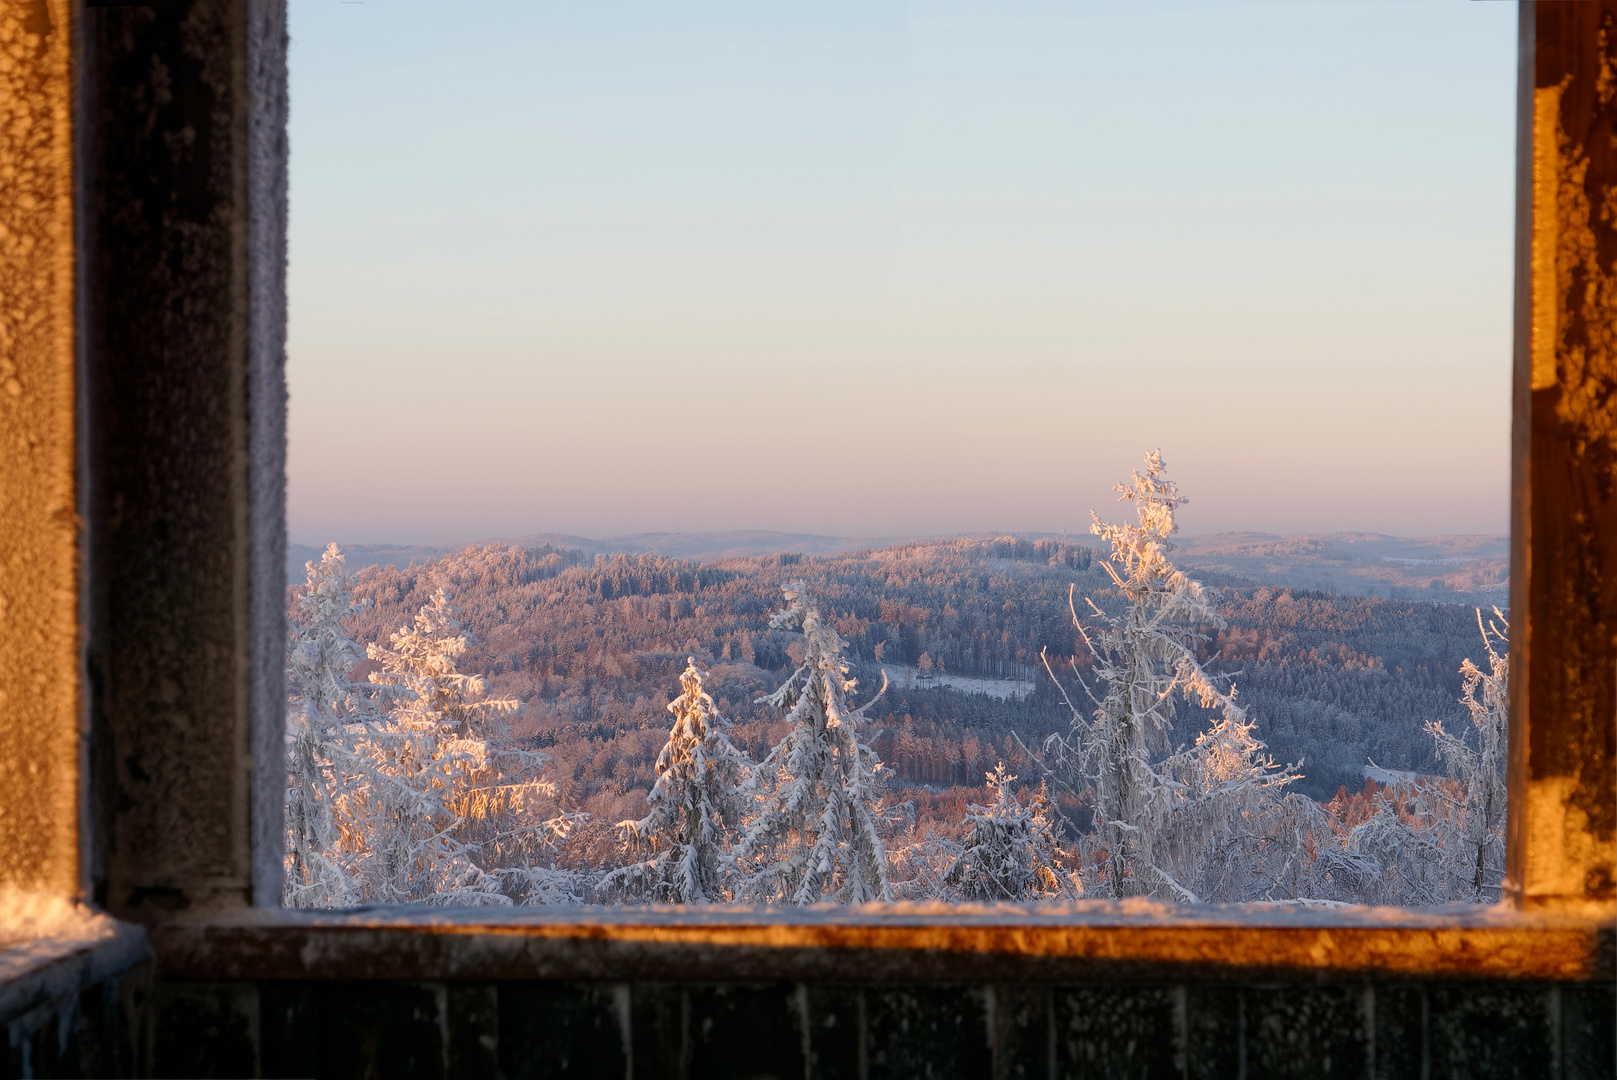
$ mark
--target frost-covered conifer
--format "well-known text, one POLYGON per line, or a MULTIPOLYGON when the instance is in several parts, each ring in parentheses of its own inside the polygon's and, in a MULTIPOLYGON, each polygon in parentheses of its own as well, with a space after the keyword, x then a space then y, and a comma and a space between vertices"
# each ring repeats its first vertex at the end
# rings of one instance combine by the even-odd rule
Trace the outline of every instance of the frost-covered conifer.
POLYGON ((1327 857, 1333 864, 1333 898, 1364 904, 1399 906, 1429 906, 1448 902, 1450 892, 1449 867, 1439 815, 1442 806, 1432 779, 1402 779, 1372 792, 1370 816, 1347 830, 1327 857))
POLYGON ((655 902, 699 904, 727 900, 724 876, 726 856, 723 842, 727 832, 739 827, 745 810, 748 762, 727 736, 728 723, 704 688, 705 674, 690 657, 681 678, 682 693, 667 708, 674 716, 673 727, 656 763, 657 779, 647 799, 651 811, 644 819, 620 822, 632 851, 653 853, 646 859, 607 874, 596 888, 603 896, 640 898, 655 902))
POLYGON ((365 654, 343 629, 343 621, 361 609, 352 597, 352 577, 336 544, 332 543, 318 563, 306 562, 307 580, 297 602, 304 620, 291 630, 288 682, 295 695, 288 717, 289 783, 287 797, 287 847, 283 899, 286 906, 333 908, 359 904, 363 897, 357 867, 364 855, 350 819, 347 801, 363 787, 365 767, 354 751, 353 727, 375 717, 361 684, 350 682, 348 675, 365 654))
POLYGON ((1496 607, 1495 618, 1485 625, 1478 608, 1478 624, 1488 656, 1489 671, 1480 670, 1469 658, 1462 663, 1463 698, 1471 722, 1473 740, 1445 731, 1440 721, 1429 721, 1425 729, 1435 740, 1438 757, 1444 764, 1457 791, 1439 791, 1444 804, 1440 813, 1452 883, 1454 901, 1487 904, 1498 901, 1504 872, 1504 833, 1507 801, 1505 777, 1508 748, 1508 621, 1496 607))
POLYGON ((801 582, 783 588, 787 607, 770 619, 771 628, 802 628, 805 648, 803 661, 783 685, 763 701, 786 710, 790 731, 759 767, 758 776, 770 789, 760 794, 760 808, 735 848, 739 899, 765 903, 809 904, 829 900, 851 903, 892 899, 875 805, 884 770, 873 751, 860 741, 858 727, 868 706, 850 709, 846 697, 855 687, 842 656, 844 641, 805 599, 801 582))
POLYGON ((1296 776, 1292 769, 1277 769, 1262 752, 1242 709, 1203 669, 1196 657, 1203 627, 1225 626, 1212 604, 1217 595, 1174 567, 1167 556, 1174 549, 1175 511, 1187 501, 1168 480, 1159 451, 1146 454, 1146 473, 1117 486, 1121 501, 1134 502, 1138 524, 1106 524, 1095 516, 1091 531, 1111 543, 1111 559, 1104 566, 1125 604, 1120 615, 1089 605, 1098 625, 1093 635, 1072 615, 1094 657, 1102 697, 1085 688, 1095 706, 1089 718, 1074 709, 1071 735, 1052 739, 1048 748, 1061 776, 1075 789, 1088 795, 1094 814, 1094 831, 1080 841, 1088 893, 1122 897, 1141 895, 1184 902, 1267 898, 1252 891, 1299 852, 1274 831, 1280 786, 1296 776), (1178 698, 1196 701, 1221 717, 1192 747, 1173 745, 1178 698), (1271 861, 1272 873, 1241 865, 1255 850, 1271 861))
POLYGON ((365 895, 373 902, 485 903, 560 902, 576 899, 575 877, 547 865, 551 842, 569 826, 570 818, 539 820, 534 804, 555 789, 537 774, 545 755, 509 748, 509 717, 521 707, 514 699, 487 699, 482 678, 457 671, 456 659, 467 647, 444 591, 439 589, 410 625, 391 635, 389 646, 369 645, 366 653, 382 667, 369 678, 391 707, 386 723, 368 732, 360 748, 374 778, 364 795, 368 854, 364 867, 365 895))
POLYGON ((960 853, 943 877, 951 896, 969 900, 1010 900, 1048 899, 1078 895, 1077 879, 1065 870, 1043 785, 1026 807, 1015 796, 1012 785, 1016 779, 1000 761, 995 771, 985 775, 995 797, 991 805, 970 804, 966 821, 969 831, 960 853))
POLYGON ((1295 768, 1278 768, 1255 733, 1255 726, 1236 704, 1233 686, 1228 694, 1212 699, 1221 712, 1209 729, 1198 736, 1192 749, 1177 760, 1177 778, 1185 786, 1162 838, 1162 862, 1172 867, 1176 880, 1201 900, 1224 902, 1312 897, 1315 892, 1312 863, 1320 842, 1331 834, 1325 817, 1311 798, 1283 791, 1297 776, 1295 768))
POLYGON ((1508 746, 1508 649, 1502 654, 1494 644, 1507 645, 1508 624, 1496 608, 1495 619, 1484 625, 1479 608, 1477 618, 1490 666, 1485 672, 1467 658, 1461 665, 1463 696, 1472 731, 1457 735, 1447 731, 1440 720, 1424 725, 1446 770, 1447 778, 1404 779, 1376 793, 1373 816, 1347 833, 1345 849, 1366 864, 1356 899, 1369 903, 1421 906, 1449 903, 1490 903, 1498 901, 1504 870, 1504 835, 1506 804, 1505 768, 1508 746))

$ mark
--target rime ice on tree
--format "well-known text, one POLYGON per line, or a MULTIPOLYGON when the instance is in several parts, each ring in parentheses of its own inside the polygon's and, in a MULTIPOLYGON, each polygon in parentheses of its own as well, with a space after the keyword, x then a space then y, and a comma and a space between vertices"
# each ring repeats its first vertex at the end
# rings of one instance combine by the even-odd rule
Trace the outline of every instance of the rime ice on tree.
POLYGON ((1457 900, 1474 903, 1498 902, 1505 867, 1506 765, 1508 750, 1508 621, 1496 607, 1493 619, 1484 626, 1480 608, 1477 612, 1478 625, 1488 656, 1489 670, 1484 672, 1468 658, 1462 663, 1463 698, 1475 737, 1475 749, 1461 736, 1446 732, 1439 721, 1428 722, 1425 729, 1435 739, 1437 752, 1458 788, 1457 796, 1450 796, 1442 814, 1457 900))
POLYGON ((1371 817, 1350 831, 1343 846, 1353 873, 1343 875, 1356 886, 1355 898, 1365 902, 1422 906, 1446 903, 1490 903, 1498 901, 1504 872, 1504 835, 1506 808, 1505 766, 1508 747, 1508 647, 1503 654, 1494 646, 1507 647, 1508 623, 1498 610, 1485 626, 1479 608, 1477 618, 1490 666, 1485 672, 1467 658, 1461 666, 1463 697, 1472 731, 1453 735, 1437 720, 1424 725, 1446 770, 1447 779, 1403 780, 1377 793, 1371 817))
POLYGON ((801 582, 783 588, 787 607, 771 618, 770 627, 803 629, 806 651, 801 666, 766 701, 786 712, 792 729, 758 768, 759 779, 772 787, 760 796, 761 807, 735 849, 739 899, 765 903, 809 904, 829 900, 851 903, 892 899, 883 846, 877 832, 874 805, 884 770, 873 751, 859 739, 858 724, 868 706, 850 709, 846 697, 855 687, 842 656, 844 641, 804 598, 801 582))
POLYGON ((1008 900, 1049 899, 1078 893, 1073 880, 1062 870, 1062 862, 1046 795, 1041 787, 1027 807, 1018 802, 1011 785, 1018 778, 1007 773, 1003 761, 985 777, 996 798, 991 805, 971 804, 966 820, 970 831, 960 853, 942 878, 950 898, 973 900, 1008 900))
POLYGON ((361 685, 347 678, 364 653, 346 633, 341 622, 360 609, 352 597, 352 577, 336 544, 329 545, 320 562, 306 562, 307 579, 297 603, 305 621, 291 630, 288 678, 297 695, 288 716, 289 784, 287 802, 287 851, 282 903, 288 906, 334 908, 356 905, 363 899, 357 864, 363 859, 347 804, 363 785, 364 766, 355 753, 350 727, 375 717, 361 685))
POLYGON ((368 798, 374 838, 366 875, 367 895, 376 902, 511 903, 513 896, 526 902, 562 902, 575 899, 573 877, 547 865, 551 841, 568 827, 569 819, 537 820, 533 805, 541 796, 553 795, 555 787, 537 776, 544 754, 508 749, 508 718, 521 707, 514 699, 486 699, 483 678, 458 672, 456 661, 468 644, 441 587, 408 626, 391 635, 389 646, 369 645, 366 654, 383 666, 369 677, 383 699, 392 703, 388 724, 368 734, 364 748, 379 778, 368 798))
POLYGON ((644 819, 620 822, 632 850, 656 852, 647 859, 607 874, 596 888, 603 896, 640 898, 655 902, 698 903, 725 901, 723 838, 726 831, 740 826, 744 805, 742 786, 748 777, 747 761, 726 735, 727 723, 704 688, 705 675, 690 657, 681 678, 682 693, 667 707, 674 715, 673 727, 656 763, 657 780, 647 799, 651 811, 644 819))
POLYGON ((383 666, 365 685, 347 678, 363 653, 342 627, 343 620, 360 610, 343 557, 334 543, 318 564, 307 563, 308 580, 297 602, 305 620, 291 632, 288 676, 297 696, 289 721, 288 855, 283 901, 293 907, 333 907, 396 902, 471 903, 553 902, 576 899, 575 876, 548 868, 551 841, 569 820, 537 821, 528 803, 553 789, 535 775, 544 755, 507 749, 506 718, 519 707, 513 700, 484 698, 482 679, 457 672, 455 660, 467 646, 442 589, 386 647, 370 645, 366 653, 383 666))
POLYGON ((1296 877, 1303 836, 1280 810, 1279 787, 1294 778, 1293 770, 1275 768, 1235 699, 1207 675, 1195 655, 1205 636, 1198 627, 1226 625, 1212 605, 1217 596, 1170 563, 1176 509, 1187 501, 1166 476, 1159 450, 1147 453, 1145 475, 1135 470, 1130 484, 1116 486, 1121 500, 1134 503, 1138 524, 1111 524, 1094 517, 1091 531, 1111 543, 1111 558, 1103 565, 1125 603, 1121 615, 1109 615, 1090 602, 1099 629, 1088 633, 1074 611, 1074 621, 1094 656, 1103 697, 1085 688, 1095 707, 1087 719, 1074 707, 1071 736, 1053 738, 1048 746, 1059 774, 1072 788, 1087 795, 1094 813, 1094 831, 1081 840, 1086 888, 1090 895, 1147 896, 1184 902, 1265 899, 1296 877), (1172 744, 1177 700, 1182 697, 1220 713, 1213 727, 1188 748, 1172 744))

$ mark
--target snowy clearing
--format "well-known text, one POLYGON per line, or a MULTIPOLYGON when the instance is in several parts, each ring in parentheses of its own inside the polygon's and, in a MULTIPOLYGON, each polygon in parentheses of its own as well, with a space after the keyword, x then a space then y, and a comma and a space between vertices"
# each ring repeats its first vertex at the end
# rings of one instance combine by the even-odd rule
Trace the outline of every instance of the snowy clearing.
POLYGON ((969 693, 983 694, 999 700, 1015 700, 1032 692, 1034 684, 1030 679, 994 679, 941 674, 922 675, 918 668, 884 663, 883 668, 894 686, 908 690, 937 689, 949 689, 969 693))

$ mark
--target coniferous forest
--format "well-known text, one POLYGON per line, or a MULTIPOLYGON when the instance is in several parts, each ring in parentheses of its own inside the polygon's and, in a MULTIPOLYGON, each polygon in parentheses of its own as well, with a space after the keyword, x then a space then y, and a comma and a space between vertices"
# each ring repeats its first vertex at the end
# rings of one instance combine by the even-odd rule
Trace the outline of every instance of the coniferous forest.
POLYGON ((335 550, 289 591, 292 687, 289 900, 318 907, 382 901, 797 903, 878 899, 1032 899, 1148 895, 1168 900, 1282 900, 1417 903, 1492 899, 1499 880, 1490 837, 1504 806, 1471 807, 1493 789, 1485 696, 1502 679, 1503 628, 1468 605, 1300 591, 1172 566, 1172 514, 1179 498, 1160 461, 1148 456, 1146 473, 1120 487, 1140 522, 1098 528, 1100 543, 1008 538, 912 544, 832 556, 780 555, 696 563, 650 555, 590 555, 549 546, 480 545, 417 564, 346 569, 335 550))

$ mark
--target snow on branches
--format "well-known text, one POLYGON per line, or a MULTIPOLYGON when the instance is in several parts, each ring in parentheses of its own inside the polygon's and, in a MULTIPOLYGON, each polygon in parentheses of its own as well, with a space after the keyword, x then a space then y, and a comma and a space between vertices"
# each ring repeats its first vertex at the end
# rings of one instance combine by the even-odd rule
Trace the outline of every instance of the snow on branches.
POLYGON ((603 902, 809 904, 931 899, 1010 902, 1140 896, 1179 902, 1489 903, 1498 898, 1503 877, 1508 627, 1501 613, 1479 625, 1488 659, 1460 668, 1467 726, 1433 719, 1425 725, 1447 777, 1414 777, 1322 806, 1287 789, 1298 773, 1269 757, 1231 682, 1203 669, 1206 634, 1224 626, 1216 595, 1173 565, 1175 514, 1185 501, 1155 451, 1118 491, 1135 509, 1134 522, 1092 524, 1112 550, 1103 567, 1112 585, 1079 616, 1075 587, 1068 609, 1093 658, 1093 677, 1079 676, 1085 706, 1057 680, 1071 713, 1069 729, 1044 743, 1044 784, 1019 797, 1004 763, 987 775, 987 793, 958 819, 917 835, 915 804, 881 805, 886 769, 862 737, 871 703, 855 709, 844 640, 795 582, 769 628, 803 633, 785 654, 800 660, 775 692, 756 701, 784 718, 787 734, 757 766, 734 743, 695 656, 688 656, 643 817, 618 823, 626 865, 603 867, 599 833, 568 834, 584 815, 553 811, 556 790, 539 774, 546 755, 523 748, 511 726, 518 702, 490 694, 481 676, 459 671, 468 641, 442 588, 384 644, 361 647, 348 635, 358 612, 352 579, 335 544, 307 568, 289 645, 286 905, 329 908, 371 903, 578 903, 588 895, 603 902), (377 668, 364 683, 352 676, 363 656, 377 668))
POLYGON ((363 769, 349 736, 350 727, 374 719, 370 701, 348 675, 365 654, 343 629, 342 622, 360 609, 352 597, 352 577, 336 544, 330 544, 319 563, 306 562, 307 580, 297 603, 304 622, 291 630, 288 678, 297 695, 288 717, 289 783, 287 797, 287 849, 282 903, 295 907, 348 907, 362 901, 358 864, 362 858, 348 813, 348 800, 358 793, 363 769))
POLYGON ((373 830, 366 879, 369 895, 384 902, 474 903, 561 902, 575 899, 573 876, 549 867, 550 844, 571 825, 568 817, 537 821, 533 803, 555 791, 538 773, 546 755, 510 748, 509 718, 521 708, 513 698, 486 698, 483 678, 458 672, 456 660, 468 646, 445 592, 440 587, 409 625, 390 635, 389 646, 368 645, 367 656, 382 666, 370 676, 380 699, 391 704, 387 723, 367 733, 362 749, 380 780, 367 794, 373 830))
POLYGON ((1197 648, 1206 638, 1201 628, 1226 625, 1212 604, 1218 595, 1172 566, 1175 511, 1187 501, 1168 477, 1159 450, 1146 454, 1144 471, 1114 489, 1136 508, 1137 523, 1110 524, 1093 515, 1092 532, 1111 544, 1111 557, 1104 567, 1123 600, 1123 611, 1111 616, 1090 600, 1093 630, 1072 610, 1075 625, 1094 656, 1100 695, 1084 685, 1094 707, 1087 718, 1074 706, 1071 734, 1053 737, 1046 747, 1058 777, 1090 802, 1095 828, 1080 841, 1090 895, 1143 896, 1186 902, 1267 898, 1268 882, 1283 880, 1286 863, 1297 854, 1273 828, 1282 788, 1296 773, 1273 765, 1231 690, 1224 691, 1197 661, 1197 648), (1182 698, 1219 713, 1212 727, 1188 747, 1174 743, 1177 702, 1182 698), (1249 861, 1261 855, 1263 867, 1249 861))
POLYGON ((1498 608, 1492 609, 1495 618, 1484 624, 1480 608, 1477 612, 1478 625, 1488 657, 1489 670, 1483 671, 1468 658, 1461 664, 1463 703, 1468 713, 1474 745, 1464 736, 1445 732, 1440 721, 1427 722, 1426 730, 1436 742, 1436 752, 1457 787, 1456 794, 1442 793, 1445 846, 1449 851, 1456 898, 1473 904, 1498 902, 1505 868, 1506 766, 1508 751, 1508 621, 1498 608))
POLYGON ((365 654, 382 666, 365 685, 349 681, 360 651, 341 626, 358 608, 352 600, 352 579, 335 544, 317 565, 311 562, 299 605, 307 620, 292 633, 289 670, 297 701, 290 723, 286 902, 294 906, 339 907, 362 903, 468 903, 559 902, 577 899, 576 875, 551 868, 552 842, 571 825, 569 816, 539 821, 531 804, 554 789, 537 775, 544 755, 509 748, 508 719, 520 707, 513 699, 487 699, 481 677, 459 673, 455 662, 467 646, 442 589, 385 646, 370 644, 365 654))
POLYGON ((951 899, 1008 901, 1075 898, 1082 891, 1077 875, 1063 871, 1060 847, 1043 784, 1026 807, 1019 802, 1012 786, 1015 780, 1002 761, 985 777, 994 797, 991 805, 970 804, 966 820, 969 833, 960 853, 942 877, 951 899))
POLYGON ((743 786, 749 778, 749 762, 727 737, 728 724, 704 688, 705 674, 691 657, 680 679, 682 692, 667 708, 675 717, 668 739, 656 762, 657 779, 647 799, 651 811, 645 818, 618 823, 632 852, 651 853, 644 860, 608 873, 595 888, 605 898, 637 898, 653 902, 697 904, 727 900, 725 835, 740 826, 745 808, 743 786))
POLYGON ((758 767, 758 780, 768 788, 759 794, 759 809, 735 847, 738 900, 805 905, 828 900, 849 903, 893 899, 875 805, 884 770, 874 752, 859 739, 858 725, 872 702, 858 709, 850 708, 846 696, 856 688, 842 655, 844 643, 836 631, 805 598, 801 582, 782 588, 787 606, 770 619, 771 628, 802 629, 805 647, 803 662, 765 702, 785 711, 791 730, 758 767))
POLYGON ((1468 658, 1461 664, 1462 696, 1471 730, 1451 734, 1438 719, 1424 725, 1447 772, 1446 778, 1406 778, 1376 793, 1372 815, 1349 832, 1345 847, 1367 866, 1354 898, 1365 902, 1411 905, 1498 902, 1505 868, 1506 762, 1508 747, 1508 623, 1497 607, 1486 624, 1479 608, 1476 617, 1489 662, 1486 672, 1468 658))

